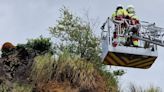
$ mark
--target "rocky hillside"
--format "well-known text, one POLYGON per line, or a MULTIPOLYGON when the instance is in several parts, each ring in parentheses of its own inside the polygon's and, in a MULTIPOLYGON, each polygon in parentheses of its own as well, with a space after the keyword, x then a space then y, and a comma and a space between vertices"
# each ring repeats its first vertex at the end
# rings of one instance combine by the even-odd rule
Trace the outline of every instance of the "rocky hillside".
MULTIPOLYGON (((54 59, 52 54, 48 53, 44 53, 40 54, 32 50, 27 49, 22 47, 16 47, 7 53, 2 52, 2 56, 0 59, 0 92, 116 92, 116 87, 117 85, 109 87, 107 87, 107 83, 99 70, 95 68, 94 64, 86 61, 77 57, 72 57, 69 53, 65 53, 61 54, 57 60, 55 58, 54 59)), ((112 82, 111 85, 113 85, 112 82)))

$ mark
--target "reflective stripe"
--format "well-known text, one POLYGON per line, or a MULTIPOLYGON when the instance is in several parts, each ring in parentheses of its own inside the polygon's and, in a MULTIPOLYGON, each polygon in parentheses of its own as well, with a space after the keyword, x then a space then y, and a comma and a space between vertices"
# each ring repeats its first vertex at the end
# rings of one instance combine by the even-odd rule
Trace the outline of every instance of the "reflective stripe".
POLYGON ((136 46, 138 46, 138 41, 134 40, 136 41, 133 41, 133 44, 136 46))
POLYGON ((116 11, 116 16, 127 16, 128 14, 128 12, 124 9, 118 9, 120 10, 116 11))
POLYGON ((127 15, 133 19, 139 20, 138 15, 137 17, 135 13, 130 13, 127 15))
POLYGON ((116 16, 123 16, 124 17, 128 15, 128 12, 124 9, 120 9, 118 10, 112 14, 112 19, 115 19, 116 16))
POLYGON ((108 65, 122 66, 127 67, 139 68, 146 69, 150 67, 151 67, 151 66, 154 62, 156 58, 157 57, 149 56, 143 57, 142 55, 128 54, 124 53, 124 54, 116 52, 111 52, 109 51, 107 55, 106 55, 104 60, 103 62, 108 65))
POLYGON ((126 41, 125 37, 118 37, 118 41, 121 42, 125 43, 126 41))

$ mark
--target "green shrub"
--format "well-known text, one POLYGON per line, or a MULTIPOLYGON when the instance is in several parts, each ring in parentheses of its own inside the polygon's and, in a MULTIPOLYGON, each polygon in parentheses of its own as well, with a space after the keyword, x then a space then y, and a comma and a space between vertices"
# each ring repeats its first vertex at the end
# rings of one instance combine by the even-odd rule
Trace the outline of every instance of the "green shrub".
POLYGON ((38 51, 36 52, 43 54, 41 53, 52 52, 52 42, 49 41, 52 39, 48 38, 43 38, 41 35, 39 38, 33 39, 29 39, 27 43, 27 47, 33 50, 38 51))

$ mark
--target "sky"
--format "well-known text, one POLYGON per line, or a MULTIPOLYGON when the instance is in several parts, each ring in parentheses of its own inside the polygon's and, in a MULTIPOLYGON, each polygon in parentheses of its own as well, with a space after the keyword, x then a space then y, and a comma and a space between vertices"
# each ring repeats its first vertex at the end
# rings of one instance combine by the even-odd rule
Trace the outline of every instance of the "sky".
MULTIPOLYGON (((164 27, 164 13, 162 9, 164 8, 164 1, 162 0, 0 0, 0 47, 1 47, 3 43, 8 41, 14 43, 15 45, 19 43, 26 43, 28 39, 32 38, 36 38, 42 35, 46 37, 50 37, 51 35, 49 33, 48 28, 56 24, 58 19, 59 19, 60 15, 59 9, 63 7, 64 6, 68 7, 74 14, 78 16, 85 17, 86 10, 87 12, 88 10, 88 14, 91 19, 96 19, 98 23, 99 24, 103 23, 107 17, 112 16, 110 15, 114 12, 117 5, 120 4, 124 5, 125 7, 130 4, 134 5, 136 12, 140 19, 145 21, 154 22, 160 27, 164 27)), ((164 48, 162 47, 158 47, 158 55, 159 55, 157 59, 150 69, 145 70, 141 69, 126 68, 120 68, 124 69, 127 73, 119 79, 122 81, 120 82, 121 87, 126 88, 127 84, 129 84, 129 82, 145 87, 152 85, 158 86, 164 89, 164 56, 163 58, 164 52, 164 48)), ((95 33, 100 36, 101 29, 97 28, 96 30, 95 28, 95 33)), ((116 69, 121 67, 113 67, 116 69)))

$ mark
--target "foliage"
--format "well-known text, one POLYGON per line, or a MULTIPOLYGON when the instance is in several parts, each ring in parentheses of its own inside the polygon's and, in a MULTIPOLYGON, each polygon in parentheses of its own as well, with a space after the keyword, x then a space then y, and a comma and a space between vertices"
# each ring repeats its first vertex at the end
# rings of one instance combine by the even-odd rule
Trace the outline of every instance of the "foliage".
POLYGON ((105 81, 106 79, 106 85, 108 86, 108 90, 112 90, 109 92, 117 92, 119 87, 118 86, 118 82, 119 82, 117 78, 117 76, 116 76, 112 73, 106 70, 101 70, 101 72, 100 72, 104 79, 105 81))
MULTIPOLYGON (((91 63, 85 61, 77 57, 76 56, 72 57, 71 56, 68 52, 67 52, 63 53, 63 54, 59 56, 59 58, 58 62, 56 62, 55 68, 56 72, 54 72, 54 77, 55 79, 60 81, 67 80, 75 86, 79 86, 83 88, 94 88, 100 85, 97 85, 96 78, 97 75, 98 77, 98 73, 94 67, 95 66, 91 63), (61 72, 58 72, 59 71, 61 72)), ((99 81, 101 81, 100 79, 99 81)))
POLYGON ((16 49, 22 49, 27 48, 27 44, 17 44, 16 49))
POLYGON ((9 90, 9 88, 7 84, 3 82, 1 82, 0 85, 0 92, 8 92, 9 90))
POLYGON ((162 90, 158 87, 151 86, 145 91, 148 92, 162 92, 162 90))
POLYGON ((41 36, 39 38, 33 39, 29 39, 27 43, 27 47, 30 48, 35 51, 39 53, 44 53, 53 51, 52 50, 52 42, 50 42, 50 38, 45 38, 41 36))
MULTIPOLYGON (((53 36, 62 43, 56 44, 55 50, 59 48, 60 53, 58 52, 54 53, 59 55, 59 58, 55 60, 52 54, 52 43, 50 42, 50 38, 43 38, 41 35, 40 38, 28 40, 27 44, 21 44, 17 45, 16 50, 23 52, 25 52, 27 48, 42 55, 35 57, 32 66, 29 63, 30 68, 28 72, 30 72, 30 77, 26 79, 29 80, 40 86, 40 87, 48 90, 44 90, 45 92, 49 92, 49 90, 53 89, 59 85, 65 85, 69 87, 67 88, 61 87, 68 92, 74 92, 69 90, 73 89, 77 92, 77 90, 80 92, 119 92, 118 81, 119 83, 118 76, 121 76, 126 73, 122 70, 118 70, 111 72, 110 70, 106 70, 104 65, 100 61, 100 49, 99 45, 100 43, 100 39, 94 35, 89 23, 74 15, 68 10, 68 9, 64 8, 60 10, 62 14, 60 20, 58 20, 58 24, 53 27, 50 27, 50 31, 53 36)), ((14 83, 13 87, 12 92, 32 92, 33 88, 31 84, 18 83, 14 83)), ((161 92, 160 88, 152 86, 148 89, 144 89, 140 87, 138 87, 133 84, 129 85, 129 92, 161 92)), ((13 69, 8 68, 12 73, 15 72, 15 68, 19 68, 20 71, 26 70, 28 68, 23 68, 17 67, 22 64, 18 62, 17 53, 11 57, 7 60, 10 61, 9 65, 13 69), (11 62, 14 60, 16 62, 11 62)), ((10 92, 8 85, 0 81, 0 92, 10 92)), ((4 52, 4 47, 10 50, 15 49, 15 46, 9 43, 9 44, 3 46, 3 50, 4 52)), ((22 54, 26 56, 26 53, 22 54)), ((35 92, 40 92, 39 90, 35 92)), ((23 67, 26 65, 22 65, 23 67)), ((28 50, 27 53, 28 55, 28 50)))
POLYGON ((33 88, 32 86, 28 84, 14 83, 14 85, 12 91, 13 92, 32 92, 33 88))
POLYGON ((144 90, 142 88, 135 85, 131 83, 129 86, 129 92, 144 92, 144 90))
MULTIPOLYGON (((86 60, 92 62, 94 67, 100 72, 102 76, 106 79, 108 83, 107 84, 109 87, 110 90, 112 85, 112 90, 114 89, 116 90, 118 86, 117 87, 118 81, 116 80, 118 80, 117 76, 122 75, 126 72, 124 72, 116 71, 114 75, 109 69, 108 72, 106 71, 104 67, 106 67, 99 61, 101 61, 100 58, 101 51, 100 46, 100 38, 96 37, 93 33, 93 31, 91 28, 89 21, 88 22, 84 21, 79 17, 73 15, 68 9, 64 7, 60 10, 61 14, 61 16, 56 25, 52 27, 50 27, 50 33, 60 42, 62 42, 55 45, 56 46, 55 49, 59 49, 59 53, 58 51, 57 54, 64 51, 65 48, 72 56, 77 55, 81 58, 86 60)), ((84 63, 86 62, 82 62, 80 63, 84 63)), ((76 67, 78 67, 77 65, 76 67)), ((83 73, 82 71, 81 73, 83 73)), ((78 72, 77 73, 78 75, 78 72)))
POLYGON ((114 76, 121 76, 125 74, 126 72, 124 70, 120 69, 118 70, 113 71, 114 76))
POLYGON ((73 15, 68 9, 64 8, 63 8, 59 11, 61 11, 61 16, 59 20, 57 22, 59 23, 53 27, 50 27, 50 32, 54 37, 58 39, 60 43, 55 47, 61 50, 59 51, 63 51, 65 48, 71 53, 73 53, 80 56, 80 57, 85 59, 89 61, 91 61, 100 60, 100 56, 99 58, 100 53, 100 49, 99 45, 100 43, 100 39, 94 35, 93 36, 93 31, 90 27, 89 23, 84 21, 79 17, 73 15))
POLYGON ((150 86, 149 88, 145 89, 139 86, 137 86, 131 83, 129 86, 129 92, 162 92, 162 90, 158 87, 150 86))
POLYGON ((34 58, 34 61, 32 66, 32 70, 30 75, 31 79, 35 82, 48 82, 46 81, 50 80, 51 76, 52 76, 53 66, 54 62, 51 58, 52 55, 48 53, 47 54, 38 56, 34 58))
POLYGON ((46 83, 53 80, 60 82, 58 83, 68 82, 71 86, 76 88, 77 87, 80 89, 92 90, 93 92, 97 92, 96 90, 102 90, 98 92, 105 92, 112 89, 109 89, 114 87, 114 85, 113 81, 115 80, 113 76, 110 76, 110 79, 112 80, 108 80, 109 84, 108 82, 109 85, 105 85, 107 84, 107 81, 103 79, 105 78, 97 68, 95 68, 94 64, 90 62, 86 62, 85 60, 80 58, 75 55, 71 55, 71 53, 63 51, 65 52, 62 54, 60 54, 58 61, 54 61, 54 60, 51 55, 52 54, 47 54, 39 56, 36 57, 34 63, 32 67, 31 77, 34 82, 35 80, 35 83, 39 83, 42 82, 46 83))

